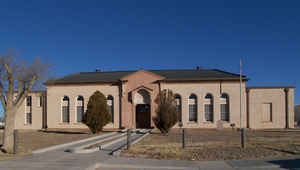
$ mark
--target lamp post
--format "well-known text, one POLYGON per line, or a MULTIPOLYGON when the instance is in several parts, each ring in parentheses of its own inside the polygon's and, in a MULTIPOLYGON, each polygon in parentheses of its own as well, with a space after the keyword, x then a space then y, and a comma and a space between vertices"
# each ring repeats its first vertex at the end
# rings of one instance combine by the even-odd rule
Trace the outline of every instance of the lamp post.
POLYGON ((245 130, 242 126, 242 58, 240 61, 240 123, 241 139, 241 147, 243 148, 247 147, 245 145, 245 130))

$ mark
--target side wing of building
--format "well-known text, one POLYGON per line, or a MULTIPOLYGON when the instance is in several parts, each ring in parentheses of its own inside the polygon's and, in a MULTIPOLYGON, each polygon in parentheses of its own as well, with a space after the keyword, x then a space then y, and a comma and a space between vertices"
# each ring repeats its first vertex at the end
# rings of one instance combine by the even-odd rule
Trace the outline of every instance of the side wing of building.
POLYGON ((15 121, 15 128, 18 129, 41 129, 45 127, 46 125, 46 91, 33 91, 28 94, 28 95, 19 109, 18 109, 15 121))
POLYGON ((247 90, 248 108, 247 106, 248 120, 248 127, 252 129, 260 129, 283 128, 294 128, 294 87, 248 87, 247 90))

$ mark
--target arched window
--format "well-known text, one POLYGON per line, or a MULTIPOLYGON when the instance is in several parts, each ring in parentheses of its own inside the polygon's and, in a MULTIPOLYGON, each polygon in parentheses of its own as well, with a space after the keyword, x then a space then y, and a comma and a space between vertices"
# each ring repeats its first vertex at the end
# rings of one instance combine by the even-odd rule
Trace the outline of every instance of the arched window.
POLYGON ((112 122, 114 122, 114 101, 113 96, 109 95, 107 98, 107 103, 109 110, 109 114, 111 114, 112 118, 112 122))
POLYGON ((70 121, 70 113, 69 111, 70 101, 68 96, 64 96, 62 105, 62 122, 65 123, 69 123, 70 121))
POLYGON ((220 110, 221 114, 220 112, 221 120, 224 121, 229 121, 229 97, 226 93, 223 93, 221 96, 221 102, 220 106, 221 108, 220 110))
POLYGON ((213 98, 212 94, 207 94, 205 97, 204 109, 205 115, 205 121, 211 121, 212 123, 213 119, 213 111, 214 113, 213 106, 213 98))
POLYGON ((84 100, 83 96, 78 96, 77 99, 76 104, 76 108, 77 112, 76 119, 78 123, 82 122, 82 120, 84 112, 84 100))
POLYGON ((189 103, 189 121, 193 121, 197 122, 197 113, 198 115, 197 110, 197 99, 196 95, 192 94, 193 95, 190 95, 188 103, 189 103))
POLYGON ((178 112, 178 121, 181 122, 182 120, 182 107, 181 96, 177 94, 175 96, 176 107, 178 112))

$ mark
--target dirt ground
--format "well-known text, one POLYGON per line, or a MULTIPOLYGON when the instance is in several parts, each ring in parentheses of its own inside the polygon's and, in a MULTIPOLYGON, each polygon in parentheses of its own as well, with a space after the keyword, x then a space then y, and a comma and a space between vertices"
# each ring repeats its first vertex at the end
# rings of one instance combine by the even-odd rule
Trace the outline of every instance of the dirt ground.
MULTIPOLYGON (((5 154, 0 151, 0 160, 6 160, 12 158, 23 156, 29 154, 31 154, 31 151, 34 150, 43 148, 54 145, 61 144, 78 140, 94 136, 100 134, 91 134, 88 130, 78 129, 66 130, 54 129, 50 129, 46 131, 38 130, 40 131, 34 130, 19 130, 19 137, 18 154, 15 155, 11 154, 5 154)), ((0 143, 2 143, 2 138, 3 130, 0 130, 0 143)))
POLYGON ((126 150, 121 153, 121 156, 130 157, 137 157, 161 159, 195 160, 228 160, 251 159, 286 157, 291 157, 300 156, 300 129, 290 130, 275 130, 255 131, 247 130, 246 135, 246 149, 241 149, 240 144, 240 132, 231 129, 221 130, 188 129, 187 131, 186 144, 187 142, 186 149, 182 149, 181 136, 181 130, 177 129, 173 129, 166 137, 157 131, 155 131, 137 144, 132 146, 130 150, 126 150))

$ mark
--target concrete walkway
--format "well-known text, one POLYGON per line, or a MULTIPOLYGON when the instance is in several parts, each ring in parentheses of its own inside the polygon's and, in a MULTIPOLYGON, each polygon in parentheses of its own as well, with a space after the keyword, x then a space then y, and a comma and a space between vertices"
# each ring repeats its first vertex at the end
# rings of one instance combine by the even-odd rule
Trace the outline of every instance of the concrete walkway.
POLYGON ((134 159, 110 156, 109 153, 117 147, 121 147, 125 141, 121 141, 120 143, 115 145, 108 149, 87 154, 80 154, 64 152, 67 148, 59 148, 59 149, 24 157, 8 161, 0 162, 0 170, 35 170, 39 169, 48 170, 86 170, 84 169, 93 170, 95 169, 100 170, 127 170, 131 169, 136 170, 140 169, 155 170, 166 170, 175 169, 181 170, 185 169, 190 170, 208 169, 212 170, 216 169, 229 170, 238 169, 243 170, 266 169, 272 170, 289 169, 293 169, 300 168, 300 158, 296 159, 280 160, 256 160, 250 161, 246 160, 238 161, 211 161, 207 162, 191 161, 167 160, 134 159))
POLYGON ((97 164, 97 170, 131 170, 129 169, 136 170, 254 170, 258 169, 265 170, 274 170, 295 169, 300 169, 300 159, 274 160, 250 160, 228 161, 192 161, 170 160, 159 160, 128 158, 111 158, 97 164))

